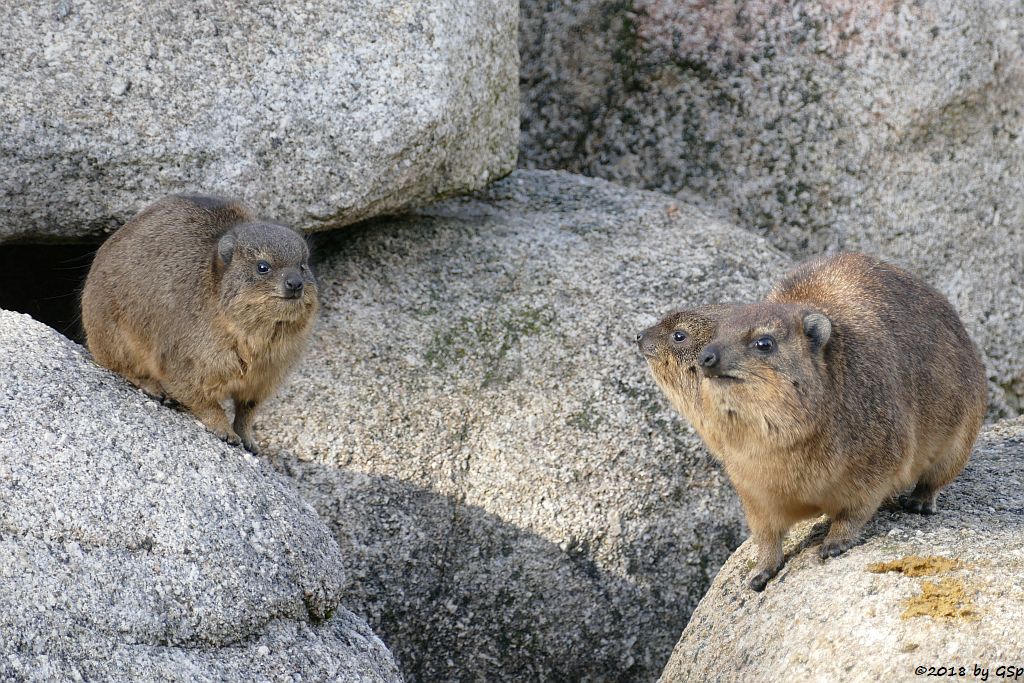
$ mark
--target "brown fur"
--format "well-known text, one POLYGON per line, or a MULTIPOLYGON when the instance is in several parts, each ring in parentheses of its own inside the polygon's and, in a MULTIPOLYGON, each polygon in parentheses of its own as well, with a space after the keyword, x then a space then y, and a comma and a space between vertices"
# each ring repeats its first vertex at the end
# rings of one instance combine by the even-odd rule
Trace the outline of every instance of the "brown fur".
POLYGON ((270 395, 298 359, 318 310, 316 285, 308 263, 309 252, 304 239, 290 228, 256 221, 250 211, 239 203, 203 196, 173 196, 156 201, 132 219, 100 247, 89 272, 82 295, 82 318, 89 348, 97 362, 117 372, 147 392, 179 401, 222 438, 255 451, 250 425, 254 410, 270 395), (235 413, 233 426, 221 405, 225 399, 233 400, 235 413), (285 282, 302 283, 301 295, 291 299, 285 282), (270 265, 269 273, 260 273, 257 266, 262 260, 270 265))
POLYGON ((718 318, 717 332, 696 361, 703 371, 696 428, 724 465, 740 496, 760 555, 750 586, 760 591, 779 570, 783 562, 782 540, 795 521, 826 513, 833 523, 820 551, 822 557, 836 556, 855 544, 863 527, 887 498, 914 485, 904 505, 914 511, 934 513, 937 493, 963 469, 986 412, 986 377, 979 355, 952 306, 940 293, 905 271, 863 254, 843 254, 806 263, 787 276, 762 303, 736 307, 718 318), (775 342, 771 351, 758 350, 753 345, 767 336, 775 342))

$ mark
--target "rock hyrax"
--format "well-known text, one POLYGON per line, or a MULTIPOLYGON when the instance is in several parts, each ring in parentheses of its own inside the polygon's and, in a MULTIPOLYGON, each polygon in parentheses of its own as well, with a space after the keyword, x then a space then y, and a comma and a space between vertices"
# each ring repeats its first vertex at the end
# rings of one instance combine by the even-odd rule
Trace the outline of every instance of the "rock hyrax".
POLYGON ((843 254, 806 263, 785 277, 761 303, 733 307, 717 318, 717 330, 697 358, 703 377, 697 397, 695 428, 723 463, 741 499, 759 554, 750 585, 758 591, 782 568, 784 535, 794 522, 826 513, 832 526, 819 551, 823 558, 839 555, 856 543, 860 532, 886 498, 913 486, 904 504, 910 511, 934 513, 937 493, 962 470, 986 413, 986 376, 979 354, 950 303, 937 291, 903 270, 866 255, 843 254))
POLYGON ((88 348, 99 363, 119 373, 149 393, 179 401, 223 439, 256 450, 250 427, 255 408, 269 396, 299 357, 315 318, 317 291, 305 240, 296 232, 284 226, 258 221, 247 208, 236 202, 205 196, 170 196, 155 202, 133 218, 100 247, 88 274, 82 296, 82 316, 88 348), (234 402, 233 426, 220 403, 228 398, 234 402))
POLYGON ((697 365, 697 356, 711 340, 717 330, 717 320, 730 309, 730 305, 709 305, 675 311, 666 315, 657 323, 637 335, 638 348, 647 361, 654 377, 673 405, 696 429, 699 425, 700 415, 697 405, 697 398, 702 376, 697 365))

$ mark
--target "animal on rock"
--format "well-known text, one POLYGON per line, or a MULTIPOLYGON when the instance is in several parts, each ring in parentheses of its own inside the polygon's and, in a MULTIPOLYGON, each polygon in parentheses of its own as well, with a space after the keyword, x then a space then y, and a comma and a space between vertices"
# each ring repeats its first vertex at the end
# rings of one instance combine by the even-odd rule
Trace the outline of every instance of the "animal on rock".
POLYGON ((309 262, 309 250, 305 239, 291 228, 257 220, 249 209, 238 202, 200 195, 179 195, 160 199, 131 219, 99 248, 82 290, 82 318, 88 347, 97 362, 117 372, 152 395, 177 401, 197 416, 213 432, 229 442, 257 451, 250 426, 256 408, 272 393, 300 357, 318 311, 317 287, 309 262), (233 401, 234 419, 230 423, 221 402, 233 401))
POLYGON ((677 408, 689 420, 724 466, 740 497, 759 555, 749 585, 759 592, 782 569, 784 535, 795 522, 827 513, 832 525, 819 551, 823 558, 838 556, 856 543, 863 528, 886 499, 913 487, 901 502, 909 511, 935 513, 937 494, 963 469, 984 419, 987 403, 986 377, 980 356, 953 307, 939 292, 906 271, 867 255, 849 253, 810 261, 784 277, 761 303, 718 307, 684 356, 690 364, 684 372, 665 372, 667 351, 647 356, 654 376, 677 408))

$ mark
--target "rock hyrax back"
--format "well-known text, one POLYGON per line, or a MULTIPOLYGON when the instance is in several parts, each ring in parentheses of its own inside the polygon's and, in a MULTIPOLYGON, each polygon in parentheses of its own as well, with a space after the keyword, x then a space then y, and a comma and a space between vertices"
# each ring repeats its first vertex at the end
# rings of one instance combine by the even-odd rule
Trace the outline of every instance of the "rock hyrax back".
POLYGON ((723 463, 741 499, 760 555, 750 585, 760 591, 782 566, 784 534, 795 521, 827 513, 832 526, 820 550, 822 557, 836 556, 850 547, 884 500, 913 485, 905 506, 916 512, 934 513, 937 493, 963 469, 986 412, 986 377, 979 355, 952 306, 941 294, 907 272, 866 255, 844 254, 808 262, 784 278, 762 303, 736 307, 718 319, 717 332, 697 358, 704 376, 698 398, 701 416, 695 427, 723 463))
POLYGON ((89 272, 82 295, 82 318, 89 348, 97 362, 117 372, 150 393, 179 401, 222 438, 255 451, 250 425, 255 408, 270 395, 300 355, 317 311, 317 292, 305 240, 297 232, 280 225, 256 221, 248 209, 239 203, 206 196, 173 196, 159 200, 134 217, 100 247, 89 272), (232 426, 219 402, 231 398, 236 415, 232 426))

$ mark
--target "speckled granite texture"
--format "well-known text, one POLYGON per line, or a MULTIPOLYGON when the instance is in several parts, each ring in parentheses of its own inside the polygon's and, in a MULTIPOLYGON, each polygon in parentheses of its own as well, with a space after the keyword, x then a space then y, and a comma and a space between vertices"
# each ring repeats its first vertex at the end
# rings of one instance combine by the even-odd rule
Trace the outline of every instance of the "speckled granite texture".
POLYGON ((252 456, 217 439, 188 414, 166 408, 92 362, 85 350, 27 316, 0 310, 0 644, 0 678, 22 681, 87 680, 235 681, 286 680, 298 672, 306 680, 401 681, 390 653, 364 622, 339 605, 348 579, 339 547, 321 521, 282 477, 252 456))
POLYGON ((850 0, 777 2, 771 0, 707 2, 696 0, 521 0, 522 165, 529 168, 559 168, 680 196, 759 234, 795 257, 840 249, 870 251, 909 268, 946 293, 986 355, 994 417, 1024 411, 1024 278, 1024 3, 996 0, 895 2, 850 0))
POLYGON ((513 0, 282 2, 268 0, 240 3, 162 0, 131 2, 62 0, 58 2, 0 3, 0 230, 0 240, 36 241, 80 238, 110 232, 145 205, 171 192, 201 191, 243 198, 262 214, 309 231, 330 228, 481 187, 515 167, 518 108, 516 34, 517 9, 513 0))

